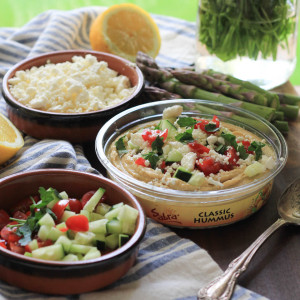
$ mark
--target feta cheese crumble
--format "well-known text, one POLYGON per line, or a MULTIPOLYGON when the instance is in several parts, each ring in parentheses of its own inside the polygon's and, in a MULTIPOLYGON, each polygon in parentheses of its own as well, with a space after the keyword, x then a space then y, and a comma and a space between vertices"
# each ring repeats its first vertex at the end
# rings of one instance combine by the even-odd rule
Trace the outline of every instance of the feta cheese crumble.
POLYGON ((96 57, 88 53, 85 57, 78 56, 74 56, 71 62, 66 62, 54 64, 50 62, 42 66, 16 72, 15 76, 9 80, 10 90, 12 94, 19 102, 28 107, 40 110, 61 113, 78 113, 101 110, 118 104, 124 100, 133 93, 135 87, 132 88, 128 77, 119 74, 115 71, 109 68, 107 62, 103 61, 98 61, 96 57))

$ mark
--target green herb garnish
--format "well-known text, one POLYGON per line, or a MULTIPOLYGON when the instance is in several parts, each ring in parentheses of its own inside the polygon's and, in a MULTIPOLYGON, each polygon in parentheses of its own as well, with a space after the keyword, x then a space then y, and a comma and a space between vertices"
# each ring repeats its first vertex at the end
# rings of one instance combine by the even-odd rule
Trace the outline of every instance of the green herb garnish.
POLYGON ((262 156, 262 148, 266 145, 260 142, 254 141, 253 141, 248 148, 249 151, 254 151, 255 153, 255 160, 258 161, 262 156))
POLYGON ((125 145, 124 140, 125 137, 124 136, 120 138, 115 142, 115 144, 116 148, 120 156, 121 156, 129 151, 127 150, 125 145))
POLYGON ((191 128, 192 129, 187 129, 185 132, 181 133, 180 133, 177 135, 175 137, 176 140, 182 143, 186 143, 193 142, 194 140, 193 136, 192 135, 193 129, 191 128))
POLYGON ((242 159, 246 159, 249 155, 246 151, 245 147, 243 146, 245 145, 238 145, 237 150, 238 154, 239 152, 239 157, 242 159))
POLYGON ((24 220, 14 219, 20 223, 12 226, 18 225, 18 230, 17 228, 16 234, 23 237, 19 241, 20 245, 24 246, 28 244, 32 239, 32 233, 38 230, 39 227, 38 222, 47 212, 56 220, 56 216, 47 206, 47 204, 56 199, 61 199, 57 190, 50 188, 47 190, 40 186, 39 191, 41 202, 35 203, 32 197, 33 203, 30 207, 30 211, 31 213, 28 217, 24 223, 24 220))
POLYGON ((162 148, 164 144, 163 139, 162 137, 158 136, 157 136, 155 140, 152 142, 151 146, 152 150, 157 152, 160 156, 163 152, 162 148))
POLYGON ((181 117, 177 120, 177 124, 181 127, 193 127, 196 123, 197 125, 197 121, 193 118, 191 117, 181 117))
POLYGON ((142 157, 149 161, 152 169, 156 169, 157 163, 159 161, 159 157, 158 154, 157 154, 153 152, 149 152, 148 154, 143 154, 142 157))
POLYGON ((213 133, 214 133, 220 130, 219 126, 218 128, 217 125, 214 123, 210 123, 206 124, 204 128, 205 128, 206 132, 213 133))
POLYGON ((223 137, 227 145, 232 146, 236 151, 237 149, 237 147, 236 136, 232 134, 228 133, 221 132, 221 137, 223 137))
POLYGON ((218 153, 223 155, 224 154, 225 154, 227 147, 224 145, 221 144, 219 145, 215 148, 216 153, 217 151, 218 153))

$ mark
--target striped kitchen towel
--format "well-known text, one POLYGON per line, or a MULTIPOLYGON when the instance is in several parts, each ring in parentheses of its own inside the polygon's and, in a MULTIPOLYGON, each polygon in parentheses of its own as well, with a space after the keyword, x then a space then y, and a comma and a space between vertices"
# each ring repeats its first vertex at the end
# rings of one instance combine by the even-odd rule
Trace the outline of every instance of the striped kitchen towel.
MULTIPOLYGON (((85 300, 100 299, 145 299, 191 299, 195 300, 198 289, 220 274, 221 270, 208 253, 189 240, 181 238, 167 228, 149 219, 146 234, 141 244, 137 262, 123 278, 105 289, 80 295, 71 295, 66 297, 42 295, 28 292, 11 286, 0 281, 0 299, 81 299, 85 300)), ((27 57, 34 56, 46 52, 67 49, 90 49, 88 34, 91 23, 105 7, 89 7, 70 11, 46 11, 21 28, 0 28, 0 84, 7 70, 14 64, 27 57)), ((28 170, 44 168, 65 168, 100 174, 88 162, 80 145, 73 145, 66 141, 52 140, 38 140, 25 135, 25 145, 13 158, 0 168, 0 179, 11 174, 28 170)), ((162 40, 161 51, 157 59, 160 65, 179 67, 189 65, 194 59, 195 24, 169 17, 153 16, 160 29, 162 40)), ((267 299, 241 287, 237 286, 233 296, 233 300, 267 299)), ((0 112, 6 114, 4 98, 0 98, 0 112)))

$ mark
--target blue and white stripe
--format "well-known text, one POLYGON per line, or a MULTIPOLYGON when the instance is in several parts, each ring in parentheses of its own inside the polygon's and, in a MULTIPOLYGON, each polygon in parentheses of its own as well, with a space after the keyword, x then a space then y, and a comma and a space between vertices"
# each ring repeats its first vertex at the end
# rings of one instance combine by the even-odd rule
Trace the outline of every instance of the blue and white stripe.
MULTIPOLYGON (((85 299, 165 299, 195 299, 198 288, 219 274, 221 270, 208 254, 208 253, 189 240, 182 239, 167 228, 148 218, 147 232, 141 244, 137 262, 125 276, 111 286, 99 291, 87 294, 64 297, 57 297, 30 293, 0 282, 0 299, 85 299)), ((44 12, 21 28, 0 28, 0 84, 4 75, 11 66, 23 59, 46 52, 68 49, 90 49, 89 38, 89 27, 98 14, 106 8, 100 7, 87 7, 66 12, 53 10, 44 12)), ((24 146, 15 157, 0 168, 0 178, 19 172, 43 168, 66 168, 99 174, 97 170, 93 169, 85 157, 81 145, 73 145, 66 141, 50 140, 38 140, 26 135, 24 146)), ((169 17, 154 15, 154 18, 160 29, 162 40, 161 51, 156 61, 161 65, 179 67, 186 66, 192 63, 194 59, 195 24, 190 22, 169 17)), ((267 299, 238 286, 232 299, 241 300, 267 299)), ((4 98, 0 98, 0 113, 6 114, 4 98)))

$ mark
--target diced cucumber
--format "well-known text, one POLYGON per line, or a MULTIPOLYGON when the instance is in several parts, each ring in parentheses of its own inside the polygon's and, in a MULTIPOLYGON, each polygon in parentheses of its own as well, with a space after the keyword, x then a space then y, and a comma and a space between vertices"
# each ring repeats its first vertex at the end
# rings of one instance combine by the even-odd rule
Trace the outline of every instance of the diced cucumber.
POLYGON ((72 211, 69 211, 65 210, 62 216, 60 221, 63 222, 64 222, 70 217, 75 215, 76 213, 72 211))
POLYGON ((49 213, 46 213, 38 222, 38 223, 40 226, 45 225, 51 227, 55 226, 55 223, 53 219, 49 213))
POLYGON ((40 259, 57 261, 60 260, 62 260, 64 257, 64 251, 62 245, 58 244, 53 244, 55 245, 52 245, 40 248, 37 249, 32 251, 32 257, 40 259))
POLYGON ((79 260, 77 255, 73 254, 68 254, 61 260, 64 261, 77 261, 79 260))
POLYGON ((97 205, 95 211, 95 212, 104 216, 111 208, 111 206, 105 203, 101 203, 97 205))
POLYGON ((192 176, 192 173, 188 171, 184 168, 180 166, 181 167, 178 167, 173 177, 177 178, 183 181, 188 182, 192 176))
POLYGON ((118 218, 122 224, 122 233, 132 235, 135 231, 136 227, 136 223, 138 215, 138 210, 126 204, 121 208, 118 218))
POLYGON ((190 184, 194 186, 200 186, 204 183, 205 179, 205 175, 201 172, 195 172, 191 177, 188 182, 190 184))
POLYGON ((106 224, 106 229, 108 234, 118 233, 118 234, 122 233, 122 224, 120 220, 116 219, 113 219, 109 221, 106 224))
POLYGON ((125 204, 122 202, 120 202, 111 206, 110 211, 118 208, 123 206, 125 204))
POLYGON ((72 241, 68 238, 65 236, 60 236, 55 243, 56 244, 60 244, 62 245, 65 252, 68 253, 72 244, 72 241))
POLYGON ((28 252, 26 252, 25 251, 24 256, 31 257, 32 257, 32 253, 28 252))
POLYGON ((128 147, 131 149, 137 149, 137 151, 140 147, 139 146, 134 144, 130 139, 128 142, 128 147))
POLYGON ((110 211, 106 213, 104 217, 109 220, 111 220, 118 217, 118 215, 121 209, 124 204, 123 203, 119 203, 118 206, 112 206, 112 207, 110 211))
POLYGON ((38 243, 36 239, 31 240, 28 244, 28 246, 30 249, 32 251, 38 248, 39 248, 38 243))
POLYGON ((99 220, 104 218, 104 216, 98 213, 96 213, 92 212, 91 214, 90 212, 90 217, 89 221, 94 221, 99 220))
POLYGON ((86 216, 90 222, 90 212, 89 212, 86 210, 82 210, 81 209, 80 214, 86 216))
POLYGON ((47 240, 49 234, 52 227, 45 225, 41 225, 43 226, 40 226, 39 230, 37 235, 38 235, 39 238, 43 241, 47 240))
POLYGON ((119 234, 113 234, 106 236, 106 245, 109 249, 113 250, 118 248, 119 242, 119 234))
POLYGON ((265 166, 257 161, 254 162, 254 163, 246 167, 244 171, 244 174, 249 177, 252 177, 264 172, 265 170, 265 166))
POLYGON ((87 202, 83 208, 83 209, 88 211, 91 212, 94 210, 101 198, 105 192, 105 189, 101 188, 99 188, 95 193, 87 202))
POLYGON ((168 120, 167 119, 163 119, 160 123, 160 127, 162 131, 163 130, 168 129, 168 134, 167 139, 173 139, 178 132, 176 127, 168 120))
POLYGON ((77 254, 85 254, 93 247, 91 246, 75 244, 71 244, 69 251, 70 253, 77 254))
POLYGON ((77 244, 87 245, 91 244, 95 237, 95 234, 91 232, 77 232, 75 235, 74 239, 74 243, 77 244))
POLYGON ((59 197, 60 195, 61 199, 65 199, 65 200, 69 199, 69 197, 67 193, 65 192, 67 191, 63 191, 59 193, 59 197))
POLYGON ((125 244, 129 241, 130 237, 129 235, 125 234, 119 234, 119 247, 123 246, 125 244))
POLYGON ((105 250, 106 246, 105 239, 105 234, 95 234, 95 237, 93 243, 97 248, 97 249, 101 251, 105 250))
POLYGON ((67 227, 65 222, 62 222, 56 225, 57 230, 58 229, 62 229, 67 228, 67 227))
POLYGON ((107 230, 106 232, 106 227, 107 219, 100 219, 102 220, 98 220, 91 222, 89 222, 89 231, 95 233, 99 233, 106 234, 107 230))
POLYGON ((167 154, 166 162, 177 162, 181 161, 181 160, 183 156, 183 154, 177 150, 176 149, 172 149, 174 150, 169 151, 168 156, 167 154))
POLYGON ((55 206, 54 205, 60 200, 53 200, 47 204, 47 207, 51 209, 55 206))
POLYGON ((101 252, 96 248, 92 248, 84 255, 83 259, 86 260, 93 259, 97 258, 101 256, 101 252))
POLYGON ((57 228, 55 227, 51 227, 50 232, 48 234, 47 239, 49 239, 53 241, 55 241, 61 236, 65 235, 65 233, 61 231, 57 228))

